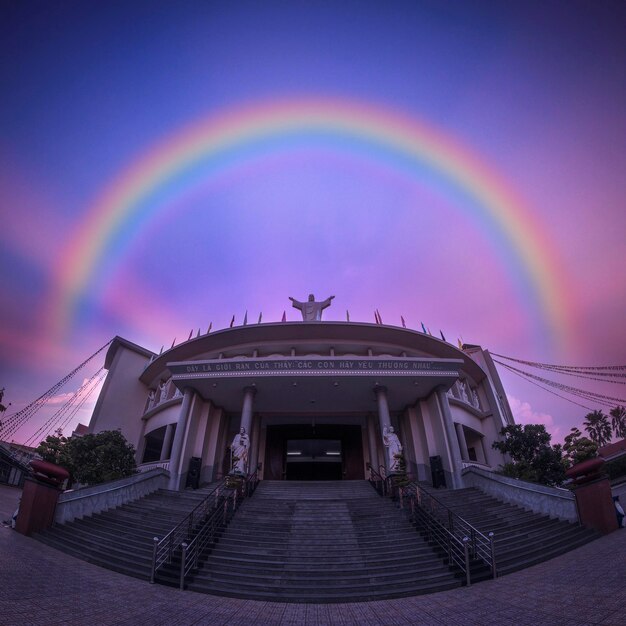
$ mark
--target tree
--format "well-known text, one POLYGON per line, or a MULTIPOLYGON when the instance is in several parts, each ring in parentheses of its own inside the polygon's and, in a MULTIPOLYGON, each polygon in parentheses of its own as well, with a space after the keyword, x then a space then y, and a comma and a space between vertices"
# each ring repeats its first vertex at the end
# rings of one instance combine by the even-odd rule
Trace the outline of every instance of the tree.
POLYGON ((563 457, 563 448, 559 445, 550 445, 551 437, 543 425, 532 424, 526 425, 515 424, 503 428, 500 432, 503 440, 492 443, 492 447, 510 456, 511 461, 503 466, 502 473, 508 476, 552 486, 559 486, 565 479, 566 461, 563 457))
POLYGON ((38 446, 37 451, 44 460, 52 462, 64 467, 70 472, 72 480, 85 484, 92 485, 128 476, 136 473, 135 451, 133 446, 128 443, 120 431, 114 430, 65 439, 58 430, 56 436, 49 436, 38 446))
POLYGON ((626 438, 626 408, 623 406, 617 406, 610 410, 610 413, 613 431, 616 438, 626 438))
POLYGON ((610 442, 612 433, 611 432, 611 426, 607 416, 600 410, 596 410, 586 415, 584 423, 584 427, 588 434, 590 439, 595 442, 598 446, 602 446, 610 442))
POLYGON ((580 463, 589 459, 597 457, 598 444, 583 436, 580 430, 575 426, 565 438, 563 449, 566 453, 566 457, 570 464, 573 465, 580 463))
POLYGON ((68 439, 62 435, 61 429, 58 429, 54 435, 49 435, 45 440, 41 441, 35 452, 45 461, 64 467, 69 470, 70 459, 66 456, 68 439))

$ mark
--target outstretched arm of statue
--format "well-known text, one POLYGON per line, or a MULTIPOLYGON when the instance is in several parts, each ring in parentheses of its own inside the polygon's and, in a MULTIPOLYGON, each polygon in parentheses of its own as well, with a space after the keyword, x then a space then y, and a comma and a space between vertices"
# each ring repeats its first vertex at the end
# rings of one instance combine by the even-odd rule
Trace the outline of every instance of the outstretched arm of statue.
POLYGON ((331 305, 331 301, 336 297, 333 295, 331 296, 321 303, 322 304, 322 308, 325 308, 331 305))
POLYGON ((303 305, 303 303, 299 301, 292 297, 288 297, 290 298, 288 299, 292 301, 292 306, 299 309, 302 309, 303 305))

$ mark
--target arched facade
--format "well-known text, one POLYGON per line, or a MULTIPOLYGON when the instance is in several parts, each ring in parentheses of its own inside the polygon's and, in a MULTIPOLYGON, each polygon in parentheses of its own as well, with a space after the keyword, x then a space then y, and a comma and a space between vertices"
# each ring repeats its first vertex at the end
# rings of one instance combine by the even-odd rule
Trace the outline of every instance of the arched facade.
POLYGON ((90 432, 119 428, 137 449, 138 461, 144 468, 157 464, 169 468, 172 489, 185 488, 190 466, 200 473, 202 482, 213 480, 232 470, 246 472, 258 467, 261 479, 317 479, 366 478, 368 465, 392 473, 397 457, 392 454, 401 447, 408 471, 420 480, 444 479, 448 487, 460 487, 462 466, 471 463, 493 468, 503 463, 503 456, 491 447, 502 427, 513 422, 508 403, 489 353, 478 346, 464 346, 463 351, 446 342, 413 330, 377 324, 314 321, 274 323, 240 326, 197 337, 158 355, 118 337, 111 344, 104 363, 109 371, 90 424, 90 432))

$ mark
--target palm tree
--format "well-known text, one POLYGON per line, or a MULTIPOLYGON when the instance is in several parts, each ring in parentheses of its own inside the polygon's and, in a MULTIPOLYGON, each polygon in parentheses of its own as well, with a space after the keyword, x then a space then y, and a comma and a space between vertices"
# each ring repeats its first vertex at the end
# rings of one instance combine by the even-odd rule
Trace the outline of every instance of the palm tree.
POLYGON ((616 437, 622 438, 626 438, 626 408, 623 406, 616 406, 615 408, 611 409, 610 413, 612 420, 612 425, 613 431, 616 437))
POLYGON ((596 410, 586 415, 584 423, 584 427, 588 434, 591 440, 595 442, 600 447, 610 442, 612 434, 611 427, 608 417, 600 410, 596 410))

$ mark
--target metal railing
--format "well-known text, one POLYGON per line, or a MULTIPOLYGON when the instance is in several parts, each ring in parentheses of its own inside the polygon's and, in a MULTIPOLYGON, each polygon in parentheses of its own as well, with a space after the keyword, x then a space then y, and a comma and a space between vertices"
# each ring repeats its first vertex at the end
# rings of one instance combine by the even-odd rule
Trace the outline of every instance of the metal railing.
POLYGON ((387 480, 384 475, 385 473, 385 468, 381 465, 379 469, 381 472, 376 471, 369 463, 367 467, 369 471, 369 482, 376 490, 381 496, 387 496, 387 486, 388 488, 387 480))
MULTIPOLYGON (((433 539, 448 551, 450 559, 454 561, 462 569, 467 569, 460 562, 461 545, 464 544, 463 550, 467 549, 470 557, 483 563, 490 569, 493 578, 497 578, 497 570, 494 545, 494 532, 485 534, 426 491, 419 485, 414 482, 406 486, 399 488, 399 500, 401 508, 409 507, 411 516, 415 519, 420 519, 425 525, 427 532, 431 534, 433 539), (440 526, 444 531, 435 529, 440 526)), ((465 572, 469 582, 469 568, 465 572)), ((463 564, 466 560, 464 555, 463 564)))
POLYGON ((471 583, 471 574, 469 548, 469 538, 466 536, 460 538, 451 532, 437 519, 428 511, 420 506, 414 504, 415 500, 411 498, 411 514, 414 520, 420 522, 426 531, 427 540, 438 544, 446 553, 449 566, 456 565, 465 576, 465 582, 468 587, 471 583))
POLYGON ((230 475, 220 481, 212 491, 184 518, 162 538, 154 537, 153 542, 153 551, 150 582, 154 583, 158 570, 167 564, 171 563, 177 550, 195 539, 215 516, 216 511, 222 513, 222 509, 227 510, 227 506, 231 500, 251 496, 258 482, 257 473, 255 472, 244 478, 233 487, 228 485, 234 479, 230 475))
POLYGON ((234 488, 230 496, 224 499, 222 507, 215 508, 209 515, 192 540, 181 544, 181 559, 179 583, 180 590, 184 590, 185 580, 191 571, 197 568, 199 559, 208 545, 215 542, 216 537, 227 524, 233 516, 242 501, 253 494, 259 481, 256 472, 245 478, 238 486, 234 488))
POLYGON ((141 473, 149 471, 153 469, 163 469, 169 471, 170 459, 163 461, 151 462, 139 464, 137 467, 137 471, 141 473))
POLYGON ((489 567, 493 578, 497 578, 497 571, 494 544, 494 533, 490 532, 486 535, 423 489, 420 485, 413 481, 404 486, 394 486, 393 476, 385 476, 383 472, 378 472, 369 464, 369 481, 381 496, 389 496, 397 500, 401 509, 408 509, 412 520, 420 523, 426 532, 428 540, 436 543, 446 552, 449 564, 455 564, 465 576, 467 585, 471 584, 471 575, 470 560, 477 560, 489 567))
POLYGON ((194 526, 198 524, 199 520, 207 516, 213 509, 218 507, 226 489, 226 479, 224 479, 186 516, 162 538, 154 537, 153 542, 153 553, 150 582, 154 584, 157 571, 167 563, 171 563, 174 552, 181 544, 185 540, 190 539, 193 535, 194 526))
MULTIPOLYGON (((383 465, 379 466, 379 471, 375 470, 370 464, 367 464, 367 468, 369 472, 369 482, 381 496, 389 496, 397 500, 399 487, 395 484, 395 480, 400 476, 397 475, 386 476, 386 470, 383 465)), ((404 482, 414 480, 414 476, 410 474, 402 475, 405 480, 404 482)))

